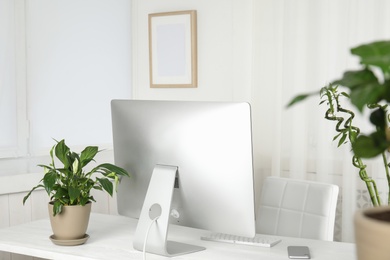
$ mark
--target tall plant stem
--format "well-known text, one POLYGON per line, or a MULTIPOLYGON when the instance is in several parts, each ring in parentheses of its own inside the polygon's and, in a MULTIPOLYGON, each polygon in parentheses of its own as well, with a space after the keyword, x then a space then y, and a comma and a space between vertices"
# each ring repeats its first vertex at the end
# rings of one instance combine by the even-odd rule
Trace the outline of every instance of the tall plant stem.
MULTIPOLYGON (((390 177, 389 168, 390 166, 387 160, 386 153, 384 152, 382 152, 382 157, 386 173, 387 180, 388 186, 389 188, 390 186, 390 177)), ((390 205, 390 189, 388 192, 388 205, 390 205)))
MULTIPOLYGON (((337 92, 337 86, 331 86, 326 87, 321 90, 322 96, 326 100, 329 107, 325 114, 325 118, 328 120, 337 121, 335 129, 339 134, 335 136, 334 140, 340 138, 339 142, 339 146, 345 143, 347 136, 351 144, 353 144, 360 133, 360 129, 352 124, 355 114, 350 110, 346 109, 341 106, 339 102, 339 98, 341 95, 346 96, 337 92), (345 117, 343 116, 336 116, 336 112, 346 113, 345 117)), ((363 162, 361 158, 354 155, 352 158, 352 163, 355 167, 359 169, 359 175, 360 179, 364 181, 370 196, 371 201, 373 206, 380 206, 381 202, 375 181, 369 177, 366 170, 366 166, 363 162)), ((388 173, 388 168, 386 167, 388 181, 390 184, 390 176, 388 173)), ((387 165, 387 161, 385 155, 383 158, 385 165, 387 165)), ((390 193, 389 191, 388 202, 390 202, 390 193)))
POLYGON ((360 177, 365 183, 371 199, 373 206, 379 206, 381 205, 381 201, 377 188, 375 181, 368 176, 366 170, 365 171, 366 166, 359 157, 353 156, 352 162, 355 167, 359 169, 359 175, 360 177))

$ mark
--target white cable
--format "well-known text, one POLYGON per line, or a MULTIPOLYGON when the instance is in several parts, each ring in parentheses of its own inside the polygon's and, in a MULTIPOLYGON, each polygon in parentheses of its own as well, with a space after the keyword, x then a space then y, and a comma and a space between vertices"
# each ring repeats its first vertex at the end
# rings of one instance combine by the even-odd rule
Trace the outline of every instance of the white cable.
POLYGON ((150 224, 146 232, 145 239, 144 238, 143 253, 143 260, 146 260, 146 247, 147 241, 149 234, 149 232, 153 224, 156 222, 159 217, 160 216, 158 216, 154 218, 150 224))

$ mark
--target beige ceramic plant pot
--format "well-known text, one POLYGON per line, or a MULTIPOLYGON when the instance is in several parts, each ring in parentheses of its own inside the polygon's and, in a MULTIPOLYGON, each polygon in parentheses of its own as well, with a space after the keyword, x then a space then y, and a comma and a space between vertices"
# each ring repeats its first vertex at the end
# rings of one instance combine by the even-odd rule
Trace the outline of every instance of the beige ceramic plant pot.
POLYGON ((51 225, 53 232, 53 237, 57 240, 74 240, 81 239, 86 236, 86 232, 88 226, 92 203, 88 203, 84 206, 77 205, 73 206, 63 206, 62 213, 55 216, 53 216, 53 205, 49 202, 49 212, 51 225))
POLYGON ((355 214, 354 222, 355 226, 355 236, 358 260, 390 260, 390 246, 389 242, 390 238, 390 206, 380 206, 357 211, 355 214))

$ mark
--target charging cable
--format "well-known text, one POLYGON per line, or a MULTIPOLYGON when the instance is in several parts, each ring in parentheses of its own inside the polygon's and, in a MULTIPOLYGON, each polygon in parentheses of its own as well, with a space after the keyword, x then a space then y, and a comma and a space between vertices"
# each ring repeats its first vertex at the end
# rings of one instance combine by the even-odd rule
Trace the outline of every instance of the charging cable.
POLYGON ((143 260, 146 260, 146 247, 147 241, 149 234, 151 228, 154 223, 156 222, 159 217, 160 216, 158 216, 154 218, 150 224, 147 230, 144 241, 143 250, 143 260))

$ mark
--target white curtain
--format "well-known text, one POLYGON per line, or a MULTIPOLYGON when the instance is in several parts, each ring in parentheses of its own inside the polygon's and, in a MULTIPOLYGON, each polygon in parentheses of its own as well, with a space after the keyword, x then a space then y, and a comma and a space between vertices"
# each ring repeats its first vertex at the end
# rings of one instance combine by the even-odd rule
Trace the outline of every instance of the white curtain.
MULTIPOLYGON (((358 68, 358 60, 349 53, 350 48, 368 42, 390 38, 390 1, 382 0, 371 1, 361 0, 301 0, 297 1, 269 0, 254 1, 253 16, 253 78, 252 99, 254 130, 255 165, 257 174, 261 178, 269 175, 286 176, 293 178, 317 180, 339 185, 340 191, 335 231, 335 240, 344 241, 353 241, 353 215, 356 209, 370 206, 370 200, 364 185, 358 177, 358 172, 351 164, 350 145, 337 148, 337 142, 331 142, 336 133, 334 122, 324 120, 325 106, 319 106, 319 95, 286 110, 286 105, 297 94, 316 91, 330 82, 341 77, 344 71, 358 68)), ((384 182, 385 175, 374 161, 369 163, 369 174, 378 180, 385 204, 387 188, 384 182)), ((362 120, 357 118, 357 124, 367 124, 362 120)))

